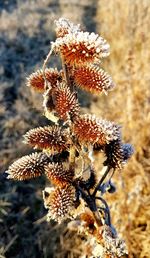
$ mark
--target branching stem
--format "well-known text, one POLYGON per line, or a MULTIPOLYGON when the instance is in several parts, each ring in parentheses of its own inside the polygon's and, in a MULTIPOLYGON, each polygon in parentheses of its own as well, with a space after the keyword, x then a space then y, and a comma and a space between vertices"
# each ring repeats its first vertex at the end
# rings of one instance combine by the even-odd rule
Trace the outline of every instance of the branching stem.
POLYGON ((97 192, 99 189, 101 185, 107 176, 109 172, 111 169, 111 168, 109 165, 106 169, 105 173, 104 173, 99 182, 95 188, 95 189, 92 195, 94 198, 96 196, 97 192))
POLYGON ((95 198, 94 198, 88 193, 87 195, 85 192, 79 185, 76 185, 76 187, 80 192, 82 196, 82 197, 87 204, 87 205, 92 212, 96 222, 98 226, 102 226, 102 222, 100 216, 96 205, 95 198))
POLYGON ((107 225, 111 226, 111 221, 110 210, 108 205, 106 201, 101 197, 94 197, 97 199, 101 201, 105 206, 105 212, 107 216, 106 223, 107 225))

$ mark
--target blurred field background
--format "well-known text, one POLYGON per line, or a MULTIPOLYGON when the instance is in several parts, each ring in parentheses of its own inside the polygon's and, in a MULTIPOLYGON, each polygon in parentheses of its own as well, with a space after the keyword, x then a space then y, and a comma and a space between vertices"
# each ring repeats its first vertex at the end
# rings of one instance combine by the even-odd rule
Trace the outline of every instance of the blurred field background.
MULTIPOLYGON (((121 173, 117 172, 114 178, 118 188, 117 193, 113 197, 108 196, 114 224, 127 243, 129 251, 129 257, 140 258, 150 258, 150 189, 149 185, 150 179, 150 78, 149 66, 150 60, 150 0, 94 0, 33 0, 2 0, 0 6, 0 138, 0 258, 39 258, 60 257, 58 258, 88 257, 88 248, 85 236, 78 236, 73 232, 68 231, 66 224, 58 225, 54 222, 46 223, 46 211, 43 206, 42 193, 46 183, 43 178, 24 182, 8 181, 3 173, 14 160, 33 151, 22 143, 22 135, 29 129, 48 123, 42 114, 42 99, 40 95, 30 92, 25 85, 26 76, 42 66, 43 61, 49 49, 49 44, 55 37, 53 21, 60 17, 66 17, 77 23, 81 23, 84 29, 100 33, 109 43, 111 47, 111 56, 102 62, 102 67, 111 74, 116 84, 116 88, 106 96, 90 96, 82 92, 80 94, 80 102, 85 111, 116 122, 122 125, 123 139, 133 144, 135 149, 135 154, 121 173)), ((54 67, 57 65, 57 58, 53 57, 49 64, 54 67)), ((99 160, 99 154, 95 159, 99 160)))

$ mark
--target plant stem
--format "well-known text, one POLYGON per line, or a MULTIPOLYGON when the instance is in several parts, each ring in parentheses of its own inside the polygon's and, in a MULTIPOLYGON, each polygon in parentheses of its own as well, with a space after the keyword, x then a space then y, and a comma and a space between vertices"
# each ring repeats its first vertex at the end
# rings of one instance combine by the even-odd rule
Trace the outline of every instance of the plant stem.
POLYGON ((111 168, 109 165, 106 169, 105 173, 104 173, 99 182, 95 188, 94 192, 93 192, 92 196, 95 197, 97 192, 99 189, 101 185, 107 176, 111 168))
POLYGON ((49 89, 48 88, 48 84, 45 73, 46 66, 52 53, 53 49, 50 49, 50 50, 45 60, 44 61, 43 67, 42 67, 44 79, 45 79, 45 90, 49 89))
POLYGON ((109 207, 106 201, 101 197, 97 197, 95 198, 99 200, 105 205, 105 209, 107 213, 107 219, 106 224, 110 226, 111 226, 111 219, 109 207))
POLYGON ((82 188, 78 185, 76 185, 76 187, 80 192, 82 196, 82 197, 87 204, 87 205, 92 212, 96 222, 98 226, 102 226, 103 225, 98 211, 97 208, 95 200, 95 198, 94 198, 89 194, 87 195, 82 188))

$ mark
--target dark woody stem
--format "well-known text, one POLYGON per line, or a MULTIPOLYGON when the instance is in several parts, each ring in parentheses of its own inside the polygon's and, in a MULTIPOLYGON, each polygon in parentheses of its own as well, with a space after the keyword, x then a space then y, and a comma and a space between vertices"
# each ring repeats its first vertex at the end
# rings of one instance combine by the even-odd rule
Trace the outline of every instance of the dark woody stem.
POLYGON ((111 219, 109 207, 106 201, 101 197, 94 197, 99 200, 104 204, 105 208, 105 212, 107 216, 105 216, 106 224, 110 226, 111 226, 111 219))
POLYGON ((102 226, 103 225, 101 219, 96 205, 95 198, 94 198, 90 195, 89 194, 87 195, 81 187, 77 184, 75 185, 77 186, 75 186, 81 194, 82 197, 87 204, 87 205, 92 212, 96 222, 98 226, 102 226))
POLYGON ((107 176, 110 171, 112 167, 110 166, 109 165, 106 169, 105 173, 104 173, 99 182, 95 188, 95 189, 92 195, 94 198, 96 196, 97 192, 99 189, 101 185, 107 176))

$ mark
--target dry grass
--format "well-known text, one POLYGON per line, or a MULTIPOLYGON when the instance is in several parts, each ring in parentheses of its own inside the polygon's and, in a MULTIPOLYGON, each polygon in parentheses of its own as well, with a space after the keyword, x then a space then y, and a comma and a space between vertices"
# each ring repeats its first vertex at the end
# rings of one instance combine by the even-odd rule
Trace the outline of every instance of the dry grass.
MULTIPOLYGON (((78 5, 76 0, 69 4, 64 1, 39 0, 27 1, 12 1, 10 5, 0 4, 1 43, 0 86, 0 138, 1 142, 0 167, 3 172, 14 159, 30 152, 22 143, 21 135, 26 131, 40 124, 46 124, 45 119, 40 116, 41 107, 39 109, 40 96, 31 94, 25 86, 25 76, 40 67, 49 47, 49 43, 54 37, 52 21, 63 15, 70 18, 73 5, 73 14, 73 21, 82 22, 92 31, 94 27, 95 4, 97 1, 97 13, 95 19, 97 26, 103 37, 107 39, 111 46, 111 54, 109 60, 104 62, 103 66, 112 76, 117 86, 108 96, 94 97, 89 111, 103 117, 119 122, 123 127, 123 138, 135 146, 135 154, 121 175, 125 181, 123 189, 119 173, 116 173, 115 180, 118 186, 118 192, 111 201, 111 208, 115 225, 127 241, 131 257, 149 258, 150 232, 150 192, 149 188, 150 152, 149 128, 150 124, 150 76, 149 72, 150 14, 150 0, 128 0, 124 1, 118 0, 81 1, 81 5, 78 5)), ((5 176, 1 173, 0 190, 0 257, 20 258, 71 257, 83 257, 83 250, 89 252, 86 240, 83 236, 76 237, 76 234, 68 232, 65 225, 59 226, 53 223, 47 224, 45 220, 45 211, 42 205, 41 191, 46 183, 42 180, 37 180, 17 183, 6 180, 5 176)), ((86 100, 86 95, 81 95, 82 105, 87 106, 90 100, 86 100)), ((51 59, 51 64, 56 65, 56 59, 51 59)))
MULTIPOLYGON (((125 1, 113 0, 108 1, 104 0, 100 0, 97 16, 97 20, 100 25, 99 29, 102 35, 107 39, 111 46, 111 54, 108 62, 104 62, 104 66, 112 76, 117 86, 109 96, 97 99, 97 103, 92 105, 92 112, 96 112, 101 115, 120 123, 123 127, 123 136, 124 140, 133 144, 135 149, 135 154, 123 172, 122 176, 124 180, 124 188, 119 187, 115 202, 112 203, 112 211, 114 208, 114 222, 119 225, 120 230, 126 238, 130 253, 130 257, 149 257, 150 233, 150 198, 149 181, 150 177, 149 173, 150 169, 150 140, 149 136, 150 120, 150 78, 149 69, 150 57, 149 52, 150 34, 149 30, 150 24, 150 1, 146 0, 142 1, 137 0, 133 1, 129 0, 125 1)), ((119 176, 116 174, 116 180, 119 180, 119 176)))

